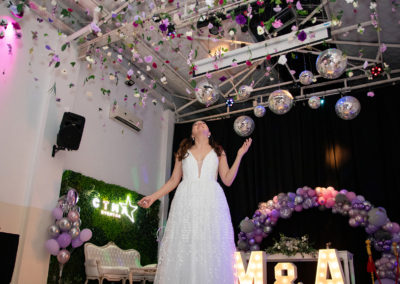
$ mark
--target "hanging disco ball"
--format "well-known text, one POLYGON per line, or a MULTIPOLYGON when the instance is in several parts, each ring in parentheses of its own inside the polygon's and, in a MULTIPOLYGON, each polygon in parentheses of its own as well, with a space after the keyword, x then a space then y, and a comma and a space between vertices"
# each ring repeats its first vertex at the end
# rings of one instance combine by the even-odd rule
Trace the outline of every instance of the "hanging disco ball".
POLYGON ((321 103, 321 102, 320 98, 316 96, 313 96, 309 98, 308 103, 309 107, 313 109, 318 109, 320 107, 321 103))
POLYGON ((293 96, 286 90, 276 90, 270 94, 268 101, 269 107, 274 114, 279 114, 279 115, 287 113, 291 108, 293 105, 293 96))
POLYGON ((355 97, 351 96, 346 96, 341 98, 340 98, 337 102, 335 106, 335 110, 338 116, 343 119, 346 120, 351 120, 358 116, 360 112, 361 108, 360 102, 355 97))
POLYGON ((257 117, 259 117, 259 118, 264 116, 266 112, 266 110, 264 106, 260 105, 259 105, 255 107, 253 111, 254 111, 254 115, 257 117))
POLYGON ((243 85, 239 88, 237 98, 238 100, 242 100, 248 98, 253 90, 254 89, 250 86, 246 85, 243 85))
POLYGON ((248 116, 241 116, 237 118, 236 118, 234 122, 234 129, 236 133, 240 136, 245 137, 250 135, 253 131, 255 127, 255 123, 254 123, 253 119, 248 116))
POLYGON ((299 81, 304 85, 311 85, 309 84, 313 83, 314 77, 313 73, 311 71, 305 70, 301 72, 299 76, 299 81))
POLYGON ((345 70, 347 65, 347 57, 343 55, 341 50, 333 48, 324 51, 320 53, 317 59, 316 63, 316 67, 319 74, 323 77, 329 79, 333 79, 337 78, 341 76, 345 70))
POLYGON ((207 107, 213 104, 218 100, 219 96, 218 92, 215 86, 205 80, 200 82, 197 86, 195 90, 196 99, 207 107))

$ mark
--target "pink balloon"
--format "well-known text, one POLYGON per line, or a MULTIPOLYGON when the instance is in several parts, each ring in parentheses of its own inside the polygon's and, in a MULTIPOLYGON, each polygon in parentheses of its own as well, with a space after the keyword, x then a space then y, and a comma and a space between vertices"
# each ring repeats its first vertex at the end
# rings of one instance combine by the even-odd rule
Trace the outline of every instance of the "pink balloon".
POLYGON ((325 198, 321 196, 321 197, 318 198, 318 203, 321 205, 325 205, 326 201, 326 199, 325 198))
POLYGON ((57 220, 61 219, 63 216, 63 212, 61 208, 59 207, 57 207, 53 209, 52 212, 53 217, 57 220))
POLYGON ((392 222, 392 224, 393 228, 392 228, 391 232, 394 233, 394 234, 399 232, 400 231, 400 227, 398 223, 394 222, 392 222))
POLYGON ((278 198, 279 197, 275 196, 273 198, 274 203, 278 203, 278 198))
POLYGON ((261 243, 263 239, 262 235, 258 235, 254 237, 254 238, 256 242, 257 243, 261 243))
POLYGON ((297 212, 301 212, 303 208, 302 205, 296 205, 295 208, 296 213, 297 212))
POLYGON ((327 208, 331 208, 335 203, 335 199, 332 197, 330 198, 328 198, 326 202, 326 206, 327 208))
POLYGON ((80 238, 82 242, 85 242, 91 239, 92 235, 92 231, 91 230, 86 228, 87 229, 83 229, 80 233, 80 238))
POLYGON ((315 190, 311 189, 307 191, 308 196, 312 197, 316 195, 316 194, 315 190))
POLYGON ((356 198, 356 194, 353 192, 347 192, 346 195, 347 198, 351 201, 356 198))
POLYGON ((45 246, 49 253, 55 256, 57 256, 58 253, 60 249, 60 247, 58 243, 55 239, 50 239, 46 241, 45 246))

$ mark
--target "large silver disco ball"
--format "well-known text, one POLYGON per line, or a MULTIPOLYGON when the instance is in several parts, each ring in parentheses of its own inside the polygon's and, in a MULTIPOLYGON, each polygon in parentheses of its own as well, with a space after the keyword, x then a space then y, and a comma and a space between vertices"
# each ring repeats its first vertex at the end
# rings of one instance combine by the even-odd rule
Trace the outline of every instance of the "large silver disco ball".
POLYGON ((206 80, 200 82, 197 86, 195 90, 196 99, 207 107, 213 104, 218 100, 219 96, 217 88, 206 80))
POLYGON ((320 98, 316 96, 313 96, 309 98, 308 103, 309 107, 313 109, 318 109, 320 107, 321 103, 321 102, 320 98))
POLYGON ((255 107, 253 111, 254 111, 254 115, 257 117, 259 117, 259 118, 264 116, 266 112, 266 110, 264 106, 260 105, 259 105, 255 107))
POLYGON ((288 112, 291 108, 293 105, 293 96, 286 90, 276 90, 270 94, 268 101, 269 106, 270 110, 276 114, 284 114, 288 112))
POLYGON ((358 116, 358 113, 359 115, 361 109, 361 105, 359 101, 355 97, 351 96, 346 96, 341 98, 337 101, 337 102, 335 106, 335 110, 338 116, 343 119, 346 120, 351 120, 358 116))
POLYGON ((250 86, 246 85, 241 85, 243 86, 240 86, 238 91, 237 98, 238 100, 242 100, 248 98, 253 90, 254 89, 250 86))
POLYGON ((316 67, 319 74, 323 77, 329 79, 333 79, 337 78, 342 75, 346 68, 347 64, 347 57, 343 55, 341 50, 332 48, 324 51, 320 53, 317 59, 316 63, 316 67))
POLYGON ((239 116, 234 122, 234 129, 236 133, 240 136, 245 137, 250 135, 253 131, 255 127, 255 126, 254 122, 252 118, 248 116, 239 116))
POLYGON ((309 84, 313 83, 314 77, 313 73, 311 71, 305 70, 301 72, 299 76, 299 81, 304 85, 311 85, 309 84))

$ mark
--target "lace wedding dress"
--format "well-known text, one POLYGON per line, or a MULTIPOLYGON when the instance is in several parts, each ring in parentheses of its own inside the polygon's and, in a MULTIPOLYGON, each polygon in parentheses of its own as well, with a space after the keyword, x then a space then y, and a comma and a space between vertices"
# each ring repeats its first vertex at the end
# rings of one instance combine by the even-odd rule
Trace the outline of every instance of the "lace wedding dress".
POLYGON ((224 192, 217 181, 218 167, 219 162, 218 157, 214 150, 211 150, 202 161, 197 161, 189 150, 187 157, 182 162, 183 178, 176 191, 171 207, 164 235, 161 244, 157 271, 154 284, 234 284, 234 256, 235 248, 232 225, 229 210, 224 192))

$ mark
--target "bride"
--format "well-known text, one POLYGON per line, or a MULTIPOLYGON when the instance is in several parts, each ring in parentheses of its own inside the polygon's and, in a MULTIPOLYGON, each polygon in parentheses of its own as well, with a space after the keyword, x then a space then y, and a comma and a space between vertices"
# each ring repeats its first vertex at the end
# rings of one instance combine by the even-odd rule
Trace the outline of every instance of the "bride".
POLYGON ((187 138, 182 141, 176 154, 175 165, 171 178, 156 192, 141 199, 137 204, 144 208, 149 208, 153 202, 167 194, 178 186, 177 190, 173 199, 160 249, 155 284, 231 284, 235 283, 234 268, 234 256, 235 248, 232 224, 229 209, 223 190, 216 180, 219 172, 221 180, 226 186, 230 186, 235 179, 242 157, 248 150, 252 142, 251 138, 246 140, 237 153, 236 158, 231 168, 229 168, 225 152, 212 138, 208 127, 204 121, 197 121, 192 126, 191 138, 187 138))

